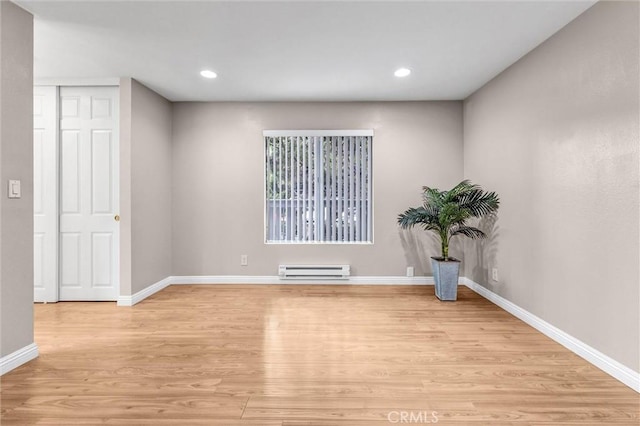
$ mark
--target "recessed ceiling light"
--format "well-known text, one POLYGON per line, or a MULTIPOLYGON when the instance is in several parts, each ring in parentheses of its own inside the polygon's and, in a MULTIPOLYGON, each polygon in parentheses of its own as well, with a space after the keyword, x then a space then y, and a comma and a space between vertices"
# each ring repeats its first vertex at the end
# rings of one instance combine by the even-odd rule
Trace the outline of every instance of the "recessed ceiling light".
POLYGON ((212 79, 217 77, 217 74, 214 72, 210 70, 204 70, 200 72, 200 75, 206 78, 212 79))
POLYGON ((406 68, 398 68, 394 73, 395 76, 398 77, 404 77, 408 76, 411 72, 412 71, 406 68))

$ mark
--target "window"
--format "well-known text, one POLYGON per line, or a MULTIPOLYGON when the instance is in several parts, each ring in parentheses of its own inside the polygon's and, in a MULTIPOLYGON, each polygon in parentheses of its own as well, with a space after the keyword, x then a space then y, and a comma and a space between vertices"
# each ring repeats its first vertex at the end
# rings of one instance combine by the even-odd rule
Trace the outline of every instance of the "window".
POLYGON ((372 243, 372 218, 371 197, 372 190, 371 159, 373 130, 348 131, 264 131, 265 155, 265 223, 267 243, 372 243))

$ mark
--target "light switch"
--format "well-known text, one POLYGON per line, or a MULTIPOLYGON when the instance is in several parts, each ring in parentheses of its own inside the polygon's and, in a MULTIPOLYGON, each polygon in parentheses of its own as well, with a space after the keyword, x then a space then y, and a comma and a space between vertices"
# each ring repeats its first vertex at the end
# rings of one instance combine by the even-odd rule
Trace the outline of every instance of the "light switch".
POLYGON ((16 199, 17 198, 21 198, 21 184, 20 180, 9 180, 8 185, 8 197, 16 199))

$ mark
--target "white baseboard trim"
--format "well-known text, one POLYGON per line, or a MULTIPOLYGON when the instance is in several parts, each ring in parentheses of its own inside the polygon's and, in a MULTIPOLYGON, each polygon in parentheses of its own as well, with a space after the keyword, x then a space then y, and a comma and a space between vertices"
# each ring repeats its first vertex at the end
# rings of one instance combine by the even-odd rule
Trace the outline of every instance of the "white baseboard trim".
POLYGON ((197 284, 201 285, 206 284, 275 284, 277 280, 277 276, 229 276, 174 276, 170 277, 171 285, 184 285, 197 284))
POLYGON ((602 353, 578 339, 561 330, 526 310, 471 280, 467 278, 461 278, 461 282, 477 293, 547 336, 613 377, 631 388, 640 394, 640 373, 635 371, 602 353))
POLYGON ((117 306, 132 306, 140 302, 150 296, 160 291, 165 288, 171 284, 171 277, 167 277, 160 281, 153 284, 138 292, 133 295, 129 296, 123 295, 119 296, 117 302, 117 306))
POLYGON ((177 276, 169 277, 171 285, 192 284, 260 284, 301 285, 434 285, 433 277, 419 276, 420 277, 388 276, 354 276, 347 279, 337 280, 283 280, 276 276, 235 276, 224 275, 220 276, 177 276))
POLYGON ((0 359, 0 375, 3 375, 8 372, 38 357, 39 353, 38 346, 34 343, 32 343, 5 356, 0 359))
POLYGON ((277 276, 243 276, 217 275, 215 276, 170 276, 130 296, 123 295, 118 297, 117 306, 122 306, 129 307, 134 305, 154 294, 171 285, 204 285, 237 284, 267 284, 271 285, 275 284, 292 285, 326 285, 434 285, 433 277, 429 276, 410 277, 396 276, 392 276, 388 277, 384 276, 365 276, 351 277, 345 280, 282 280, 277 276))

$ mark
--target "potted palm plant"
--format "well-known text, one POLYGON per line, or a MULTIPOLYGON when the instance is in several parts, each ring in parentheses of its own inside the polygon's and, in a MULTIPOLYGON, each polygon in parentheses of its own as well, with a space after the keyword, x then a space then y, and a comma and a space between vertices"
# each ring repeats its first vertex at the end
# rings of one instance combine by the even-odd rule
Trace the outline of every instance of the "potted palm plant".
POLYGON ((474 239, 486 237, 484 232, 477 228, 466 224, 469 219, 482 217, 497 211, 499 204, 499 198, 496 193, 484 191, 480 186, 473 184, 468 180, 464 180, 448 191, 442 191, 435 188, 423 187, 423 196, 424 202, 422 206, 408 209, 398 217, 398 224, 405 230, 419 224, 425 230, 434 232, 440 239, 442 252, 440 257, 431 257, 435 286, 436 296, 441 300, 456 300, 459 275, 460 260, 449 257, 449 244, 452 237, 460 235, 474 239))

